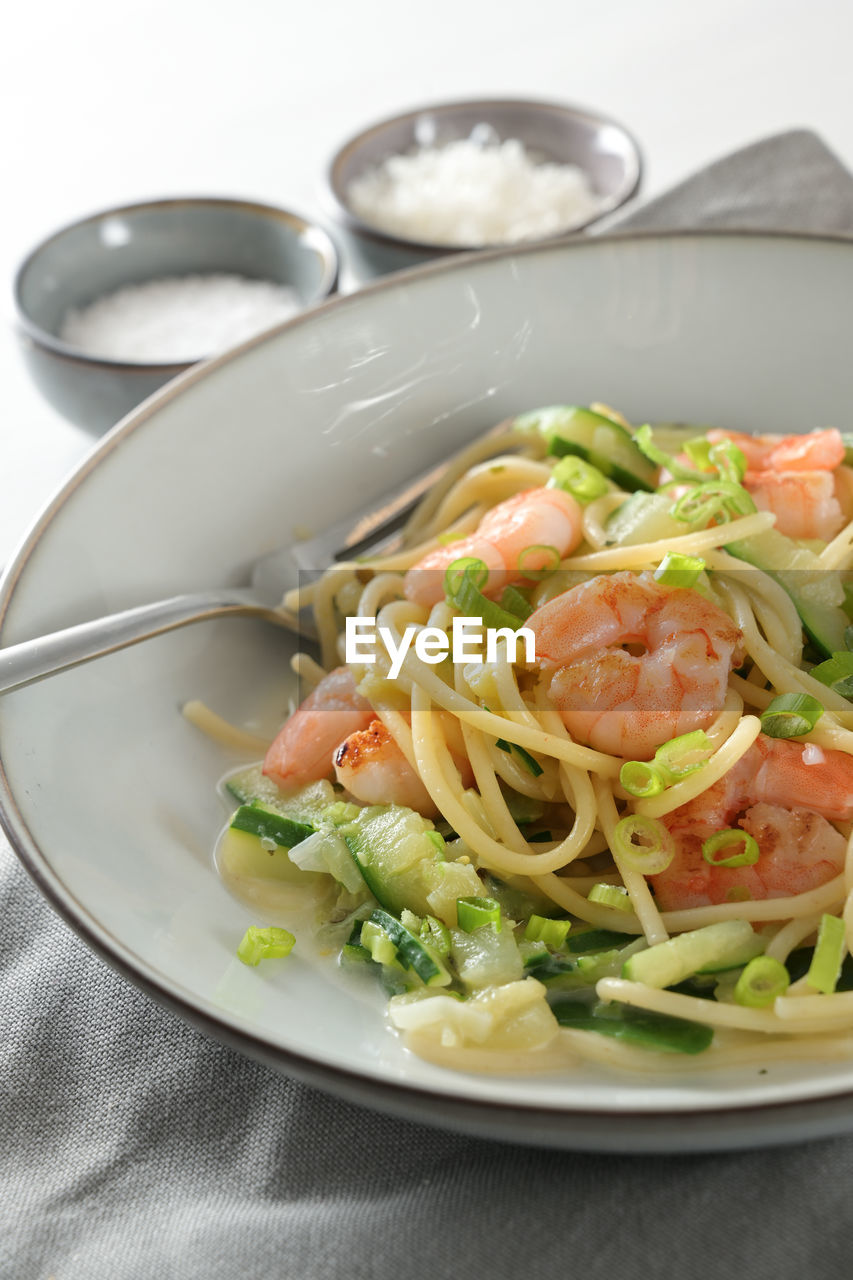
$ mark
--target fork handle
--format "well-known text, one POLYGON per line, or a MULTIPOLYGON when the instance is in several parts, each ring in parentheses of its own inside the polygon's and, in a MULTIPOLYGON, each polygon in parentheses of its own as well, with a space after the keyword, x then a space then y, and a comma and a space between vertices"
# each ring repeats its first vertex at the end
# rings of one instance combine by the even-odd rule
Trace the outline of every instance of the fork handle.
POLYGON ((260 605, 250 601, 237 589, 214 592, 189 593, 125 610, 0 649, 0 695, 146 639, 198 621, 228 614, 267 612, 260 605))

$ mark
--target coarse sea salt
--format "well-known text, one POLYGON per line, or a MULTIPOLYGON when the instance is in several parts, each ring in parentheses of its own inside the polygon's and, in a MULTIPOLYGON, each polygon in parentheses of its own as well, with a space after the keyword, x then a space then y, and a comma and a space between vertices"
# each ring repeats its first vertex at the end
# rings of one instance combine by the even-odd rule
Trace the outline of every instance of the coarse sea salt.
POLYGON ((483 127, 478 126, 469 138, 390 157, 352 181, 346 193, 351 207, 360 218, 378 228, 405 238, 438 245, 475 247, 549 237, 582 225, 601 210, 601 201, 592 190, 586 174, 576 166, 546 162, 538 163, 518 139, 482 143, 483 127))
POLYGON ((85 307, 67 312, 58 335, 61 340, 91 355, 113 360, 166 363, 189 362, 212 356, 297 313, 303 305, 294 288, 226 273, 163 278, 125 287, 96 299, 85 307))

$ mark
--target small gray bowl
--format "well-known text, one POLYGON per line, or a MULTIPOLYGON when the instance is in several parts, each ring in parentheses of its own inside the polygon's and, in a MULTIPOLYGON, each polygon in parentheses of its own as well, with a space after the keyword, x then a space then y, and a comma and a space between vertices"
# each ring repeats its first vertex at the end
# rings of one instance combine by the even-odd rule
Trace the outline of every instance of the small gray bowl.
POLYGON ((391 156, 405 153, 424 145, 443 145, 469 136, 476 125, 490 125, 501 140, 517 138, 527 150, 542 160, 575 165, 585 172, 600 203, 594 216, 571 228, 572 234, 625 203, 638 189, 643 165, 637 143, 624 127, 603 116, 568 105, 545 102, 507 99, 452 102, 422 107, 372 125, 343 144, 330 161, 326 175, 326 198, 341 229, 349 262, 361 280, 410 266, 450 253, 497 247, 493 245, 447 246, 400 237, 365 221, 351 209, 347 191, 353 180, 391 156))
POLYGON ((218 198, 175 198, 146 202, 104 211, 67 226, 37 246, 19 268, 14 283, 19 335, 28 370, 46 399, 68 420, 96 434, 109 428, 149 395, 195 362, 170 363, 126 362, 91 355, 58 338, 65 314, 119 288, 161 278, 199 274, 226 273, 291 286, 307 308, 328 296, 337 287, 338 254, 326 231, 283 209, 243 200, 218 198))

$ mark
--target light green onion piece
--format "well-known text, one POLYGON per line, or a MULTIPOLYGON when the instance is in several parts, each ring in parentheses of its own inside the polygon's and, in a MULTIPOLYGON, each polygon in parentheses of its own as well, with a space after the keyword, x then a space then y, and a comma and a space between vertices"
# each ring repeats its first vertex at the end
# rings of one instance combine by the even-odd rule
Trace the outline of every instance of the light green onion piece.
POLYGON ((623 887, 604 883, 598 883, 593 886, 588 895, 588 902, 597 903, 619 911, 628 912, 632 911, 632 905, 627 892, 623 887))
POLYGON ((654 572, 654 579, 663 585, 680 588, 692 588, 707 565, 702 558, 669 551, 654 572))
POLYGON ((500 606, 509 613, 518 618, 519 622, 524 622, 534 611, 532 606, 520 589, 510 585, 505 588, 501 597, 500 606))
POLYGON ((527 942, 544 942, 546 947, 551 947, 556 951, 562 946, 566 939, 572 926, 571 920, 550 920, 545 916, 532 915, 528 921, 524 932, 524 936, 527 942))
POLYGON ((810 674, 819 681, 845 697, 853 699, 853 652, 835 652, 832 657, 812 668, 810 674))
POLYGON ((696 730, 676 737, 663 744, 656 750, 654 762, 658 769, 662 771, 668 782, 676 781, 689 775, 702 768, 713 751, 713 744, 703 730, 696 730))
POLYGON ((524 577, 533 581, 539 581, 553 572, 559 567, 561 559, 558 549, 552 545, 542 544, 533 544, 523 549, 519 554, 517 560, 517 567, 524 577))
POLYGON ((663 792, 666 787, 666 780, 661 771, 653 762, 635 761, 631 760, 624 763, 621 767, 619 777, 623 788, 632 796, 636 798, 645 798, 657 795, 663 792))
POLYGON ((488 582, 488 569, 484 561, 475 557, 460 557, 451 563, 445 572, 444 581, 444 589, 447 596, 454 597, 461 587, 466 579, 479 589, 488 582))
POLYGON ((756 508, 751 496, 742 486, 726 480, 715 480, 696 485, 676 502, 670 510, 670 514, 673 518, 689 524, 704 527, 712 522, 725 523, 735 517, 754 513, 756 508))
POLYGON ((436 850, 435 861, 445 861, 446 842, 439 832, 433 830, 425 833, 430 842, 434 845, 436 850))
POLYGON ((648 423, 637 429, 634 435, 634 442, 645 456, 657 466, 665 468, 673 479, 694 483, 702 478, 701 473, 680 463, 677 458, 657 446, 654 442, 652 428, 648 423))
POLYGON ((558 460, 552 470, 550 478, 547 483, 546 488, 559 488, 569 493, 581 503, 587 503, 609 491, 609 485, 605 475, 596 467, 574 455, 566 455, 558 460))
POLYGON ((727 439, 710 446, 708 457, 709 461, 716 469, 721 478, 736 484, 741 484, 747 469, 747 459, 743 452, 733 441, 727 439))
POLYGON ((767 736, 788 739, 801 736, 813 730, 825 710, 819 701, 809 694, 785 693, 774 698, 760 717, 762 730, 767 736))
POLYGON ((710 458, 711 443, 704 435, 692 438, 684 443, 683 450, 695 467, 700 471, 710 471, 714 468, 710 458))
POLYGON ((845 929, 843 919, 823 913, 819 927, 816 946, 806 978, 808 983, 822 993, 829 994, 834 992, 840 973, 845 941, 845 929))
POLYGON ((419 933, 420 939, 432 946, 439 955, 446 956, 450 954, 451 946, 451 939, 449 931, 444 923, 432 915, 427 915, 422 921, 419 933))
POLYGON ((704 859, 713 866, 730 868, 755 864, 759 859, 759 847, 754 838, 747 832, 739 828, 733 828, 720 831, 702 843, 702 854, 704 859), (741 852, 724 858, 714 857, 721 849, 732 848, 741 845, 741 852))
POLYGON ((476 929, 493 922, 497 932, 501 932, 501 916, 500 905, 495 899, 486 897, 468 897, 457 899, 457 918, 459 929, 469 933, 476 929))
POLYGON ((743 1006, 757 1008, 768 1006, 779 996, 783 995, 790 984, 790 979, 787 969, 780 961, 768 956, 759 956, 749 961, 738 979, 733 992, 735 1002, 743 1006))
POLYGON ((251 926, 247 930, 237 949, 237 956, 247 966, 257 966, 261 960, 288 956, 295 943, 295 936, 286 930, 278 927, 269 927, 263 928, 251 926))
POLYGON ((624 817, 615 825, 613 841, 613 852, 629 866, 645 875, 655 875, 666 869, 675 855, 675 844, 667 828, 659 820, 641 815, 635 814, 624 817))
POLYGON ((513 631, 518 630, 520 624, 518 618, 481 593, 480 586, 485 584, 489 573, 483 561, 473 558, 461 558, 449 566, 445 573, 444 586, 447 598, 465 617, 480 617, 485 625, 494 629, 507 628, 513 631))

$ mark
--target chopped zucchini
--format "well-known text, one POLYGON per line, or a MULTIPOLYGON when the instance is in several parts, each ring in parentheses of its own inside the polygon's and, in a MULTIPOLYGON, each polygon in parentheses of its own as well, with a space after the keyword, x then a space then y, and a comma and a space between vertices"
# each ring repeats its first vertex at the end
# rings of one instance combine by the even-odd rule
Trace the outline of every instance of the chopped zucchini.
POLYGON ((730 967, 734 961, 741 965, 764 951, 766 940, 755 934, 749 921, 729 920, 684 933, 639 952, 628 959, 622 970, 623 978, 657 988, 670 987, 701 971, 719 971, 730 967))
POLYGON ((514 430, 539 434, 545 438, 549 454, 556 456, 575 454, 594 466, 619 487, 627 491, 643 490, 652 491, 656 487, 657 468, 642 454, 629 431, 618 423, 587 408, 575 406, 552 406, 521 415, 513 423, 514 430))
POLYGON ((392 915, 380 909, 376 909, 362 927, 361 944, 370 949, 374 959, 386 964, 390 963, 387 950, 377 938, 377 930, 381 932, 393 948, 393 957, 403 969, 411 969, 426 986, 447 986, 451 981, 451 975, 432 946, 414 934, 392 915))
POLYGON ((233 815, 230 825, 233 829, 247 832, 261 839, 273 840, 276 844, 288 849, 292 848, 314 834, 314 826, 295 821, 266 804, 256 801, 249 804, 241 805, 233 815))
POLYGON ((312 872, 300 870, 290 859, 288 849, 270 840, 263 841, 258 835, 229 826, 219 840, 216 851, 216 863, 226 883, 242 877, 282 881, 305 886, 321 881, 321 876, 312 872))
POLYGON ((773 528, 752 537, 727 543, 724 549, 735 557, 765 572, 782 586, 791 599, 798 613, 805 632, 819 653, 827 657, 847 649, 846 632, 851 622, 841 605, 845 597, 839 573, 822 567, 815 554, 773 528))

